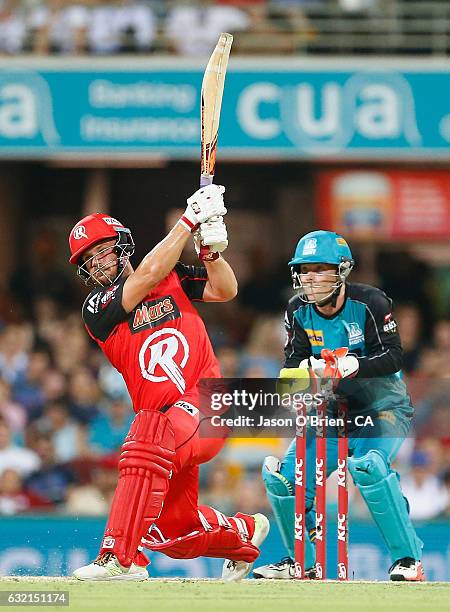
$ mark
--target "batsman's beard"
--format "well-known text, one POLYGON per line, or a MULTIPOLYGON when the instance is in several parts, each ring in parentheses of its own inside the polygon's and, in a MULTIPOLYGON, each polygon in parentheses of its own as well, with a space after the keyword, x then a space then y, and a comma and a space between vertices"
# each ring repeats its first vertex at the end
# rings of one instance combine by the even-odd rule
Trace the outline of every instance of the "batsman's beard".
POLYGON ((92 278, 98 283, 103 286, 108 285, 113 283, 118 271, 117 258, 111 260, 103 263, 97 262, 97 265, 93 266, 91 273, 92 278))

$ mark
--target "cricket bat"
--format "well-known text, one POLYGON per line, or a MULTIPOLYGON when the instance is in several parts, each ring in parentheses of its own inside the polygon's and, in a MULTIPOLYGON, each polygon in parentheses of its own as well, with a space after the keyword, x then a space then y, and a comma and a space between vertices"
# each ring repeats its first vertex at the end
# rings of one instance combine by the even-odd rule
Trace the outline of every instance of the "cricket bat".
POLYGON ((200 183, 201 187, 211 184, 214 178, 220 116, 226 72, 233 39, 232 35, 228 33, 222 33, 208 63, 204 74, 201 91, 201 170, 200 183))

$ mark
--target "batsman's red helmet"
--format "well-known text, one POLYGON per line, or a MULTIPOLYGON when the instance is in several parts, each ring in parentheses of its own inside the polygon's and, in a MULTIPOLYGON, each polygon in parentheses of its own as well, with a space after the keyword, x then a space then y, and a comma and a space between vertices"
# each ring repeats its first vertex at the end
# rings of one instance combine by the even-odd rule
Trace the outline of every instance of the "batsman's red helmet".
POLYGON ((124 226, 120 221, 104 213, 94 213, 83 218, 72 229, 69 236, 69 245, 71 254, 69 262, 78 266, 78 274, 83 281, 89 285, 99 284, 103 286, 116 281, 123 272, 129 259, 134 252, 135 245, 130 230, 124 226), (102 266, 96 268, 96 274, 92 274, 88 265, 93 256, 87 261, 83 261, 82 257, 85 252, 94 245, 103 241, 112 239, 116 240, 114 249, 117 256, 117 273, 112 279, 106 271, 112 262, 107 262, 102 266), (103 277, 103 283, 99 276, 99 271, 103 277))
POLYGON ((84 252, 97 243, 109 239, 117 239, 120 231, 126 230, 121 222, 106 214, 102 213, 94 213, 83 218, 72 229, 69 236, 69 245, 71 254, 69 262, 76 265, 84 252))

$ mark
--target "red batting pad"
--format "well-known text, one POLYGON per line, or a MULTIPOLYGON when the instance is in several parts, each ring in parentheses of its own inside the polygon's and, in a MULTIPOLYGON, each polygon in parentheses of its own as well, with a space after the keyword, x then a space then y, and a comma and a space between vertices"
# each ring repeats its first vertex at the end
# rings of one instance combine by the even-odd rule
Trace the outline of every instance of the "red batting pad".
POLYGON ((145 546, 154 551, 162 552, 171 558, 184 559, 195 558, 199 556, 225 558, 236 561, 252 562, 259 556, 259 549, 250 542, 254 529, 254 520, 251 516, 238 513, 233 517, 227 517, 218 511, 207 506, 200 506, 198 528, 190 533, 179 537, 163 541, 157 541, 162 534, 151 530, 149 535, 145 538, 145 546))
POLYGON ((119 463, 119 478, 100 553, 113 552, 123 566, 130 567, 142 536, 159 516, 169 485, 175 451, 175 443, 174 434, 170 423, 165 415, 155 411, 140 411, 135 418, 122 448, 119 463))

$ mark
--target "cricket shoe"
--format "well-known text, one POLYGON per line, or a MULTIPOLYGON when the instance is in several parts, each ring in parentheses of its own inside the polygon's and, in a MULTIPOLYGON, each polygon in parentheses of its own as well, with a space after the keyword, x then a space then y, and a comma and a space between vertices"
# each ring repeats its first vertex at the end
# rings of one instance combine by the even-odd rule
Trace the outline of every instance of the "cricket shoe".
MULTIPOLYGON (((294 579, 295 575, 295 565, 291 557, 284 557, 280 562, 272 564, 261 566, 253 571, 253 575, 255 579, 266 579, 285 580, 294 579)), ((305 571, 305 579, 316 579, 316 571, 314 567, 305 571)))
POLYGON ((82 567, 73 572, 73 576, 79 580, 94 581, 110 581, 115 580, 138 581, 146 580, 149 576, 146 568, 133 563, 129 568, 122 566, 115 555, 110 552, 101 554, 93 563, 82 567))
MULTIPOLYGON (((253 566, 253 562, 225 560, 222 571, 222 579, 226 581, 238 581, 248 576, 253 566)), ((261 546, 268 534, 270 529, 270 523, 266 516, 260 513, 253 515, 255 523, 254 533, 251 539, 251 543, 258 548, 261 546)))
POLYGON ((389 570, 391 581, 410 581, 414 582, 425 581, 425 576, 422 563, 410 557, 405 557, 395 562, 389 570))

